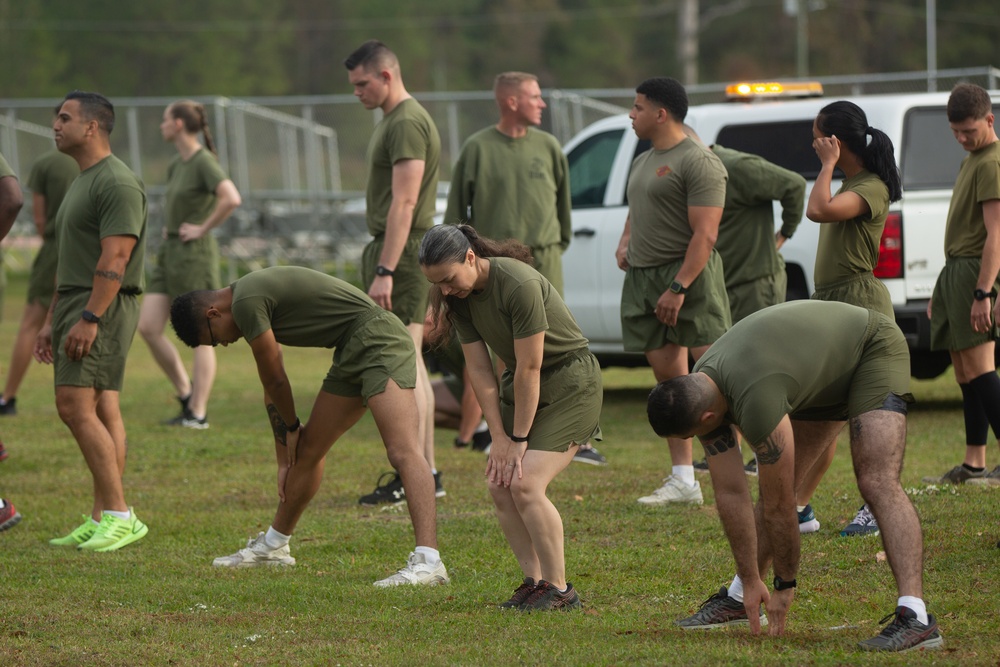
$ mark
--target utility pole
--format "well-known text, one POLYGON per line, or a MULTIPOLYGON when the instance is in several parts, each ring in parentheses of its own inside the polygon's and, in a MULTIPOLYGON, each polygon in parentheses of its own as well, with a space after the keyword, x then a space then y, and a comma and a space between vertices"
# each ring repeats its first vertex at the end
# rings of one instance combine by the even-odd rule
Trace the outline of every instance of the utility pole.
POLYGON ((698 83, 699 19, 699 0, 681 0, 678 16, 678 29, 677 56, 682 72, 682 84, 687 85, 693 85, 698 83))
POLYGON ((927 78, 928 92, 933 92, 937 90, 937 59, 936 36, 936 0, 926 0, 926 22, 927 56, 927 78))

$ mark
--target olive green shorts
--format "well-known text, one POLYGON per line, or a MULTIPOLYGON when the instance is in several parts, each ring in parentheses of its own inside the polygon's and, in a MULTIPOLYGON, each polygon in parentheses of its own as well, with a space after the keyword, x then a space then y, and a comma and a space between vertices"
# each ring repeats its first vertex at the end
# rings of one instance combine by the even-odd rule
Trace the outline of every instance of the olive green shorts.
POLYGON ((340 396, 361 398, 366 406, 370 397, 384 392, 390 377, 400 388, 413 389, 416 383, 416 354, 411 336, 396 316, 384 310, 375 308, 356 320, 348 337, 348 343, 336 349, 333 358, 333 363, 322 385, 323 391, 340 396))
MULTIPOLYGON (((603 402, 603 388, 600 367, 595 357, 586 349, 555 365, 541 370, 538 404, 534 420, 529 431, 527 448, 531 450, 565 452, 574 443, 580 445, 593 440, 602 440, 602 434, 599 423, 603 402)), ((513 371, 508 368, 503 373, 500 383, 500 410, 505 431, 510 435, 522 435, 513 433, 514 409, 513 371)))
POLYGON ((27 297, 27 303, 31 304, 36 303, 46 308, 50 305, 55 290, 56 272, 58 257, 58 249, 54 239, 43 239, 43 243, 36 256, 31 269, 27 297))
POLYGON ((785 302, 787 275, 783 270, 771 275, 727 287, 733 325, 747 316, 770 306, 785 302))
POLYGON ((811 298, 817 300, 846 303, 881 313, 894 321, 895 317, 890 295, 885 285, 870 272, 861 273, 844 280, 816 287, 816 291, 811 298))
POLYGON ((531 252, 533 257, 533 266, 539 273, 545 277, 561 296, 564 294, 564 288, 562 258, 563 250, 561 246, 557 244, 545 247, 531 248, 531 252))
MULTIPOLYGON (((425 318, 430 284, 421 271, 418 259, 419 247, 426 230, 415 230, 410 233, 399 261, 394 270, 392 296, 392 312, 397 315, 404 325, 423 322, 425 318)), ((384 244, 384 237, 380 234, 364 248, 362 258, 362 281, 366 290, 372 284, 384 244)))
POLYGON ((60 293, 53 316, 52 341, 54 361, 54 386, 90 387, 101 390, 122 391, 127 356, 139 321, 139 302, 136 296, 119 294, 101 317, 96 338, 87 356, 79 361, 70 361, 63 347, 63 342, 70 329, 79 321, 91 295, 90 290, 75 290, 70 292, 60 293))
MULTIPOLYGON (((931 321, 931 350, 963 350, 1000 339, 1000 332, 995 321, 989 332, 975 332, 971 325, 971 308, 974 300, 973 293, 976 288, 981 264, 981 258, 947 258, 946 264, 938 276, 932 296, 931 321)), ((994 283, 993 290, 998 290, 998 283, 994 283)))
POLYGON ((211 234, 199 239, 185 243, 173 235, 164 240, 157 255, 157 259, 146 293, 165 294, 171 299, 195 290, 212 290, 221 288, 219 249, 216 240, 211 234))
POLYGON ((869 309, 869 318, 862 355, 851 380, 847 405, 805 410, 790 415, 793 420, 843 421, 883 407, 889 395, 897 396, 907 403, 913 403, 913 396, 909 393, 910 379, 910 358, 908 346, 902 333, 893 320, 878 312, 869 309))
POLYGON ((712 344, 731 327, 730 303, 725 289, 722 259, 714 249, 705 268, 689 286, 675 326, 667 327, 655 315, 656 304, 661 295, 668 290, 683 262, 680 260, 656 267, 642 268, 630 268, 626 271, 621 300, 621 316, 624 350, 642 352, 660 349, 670 342, 685 347, 699 347, 712 344))

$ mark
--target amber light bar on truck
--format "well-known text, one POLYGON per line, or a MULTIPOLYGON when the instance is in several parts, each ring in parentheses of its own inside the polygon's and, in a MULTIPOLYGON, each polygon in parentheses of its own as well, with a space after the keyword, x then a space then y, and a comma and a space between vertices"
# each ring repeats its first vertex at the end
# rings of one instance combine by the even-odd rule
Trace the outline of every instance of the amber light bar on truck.
POLYGON ((728 85, 725 91, 726 99, 730 101, 752 101, 758 99, 789 98, 818 97, 823 95, 822 83, 816 82, 742 82, 728 85))

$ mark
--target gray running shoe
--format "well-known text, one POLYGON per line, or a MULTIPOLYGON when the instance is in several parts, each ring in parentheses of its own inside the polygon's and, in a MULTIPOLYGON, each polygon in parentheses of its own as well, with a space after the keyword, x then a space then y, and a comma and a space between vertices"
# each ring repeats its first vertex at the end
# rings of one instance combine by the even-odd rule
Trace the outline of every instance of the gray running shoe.
POLYGON ((846 537, 870 535, 878 535, 880 530, 876 519, 870 510, 867 504, 863 504, 858 511, 855 517, 840 533, 840 537, 846 537))
POLYGON ((932 649, 943 646, 943 641, 933 614, 928 614, 928 624, 923 624, 918 621, 915 612, 906 607, 897 607, 893 613, 881 619, 880 624, 885 623, 892 619, 879 635, 871 639, 860 642, 859 646, 864 650, 873 651, 898 652, 932 649))
POLYGON ((984 477, 988 474, 986 470, 979 472, 973 472, 963 465, 959 464, 940 477, 929 476, 922 478, 923 483, 962 484, 971 479, 980 478, 984 477))
MULTIPOLYGON (((686 618, 677 620, 674 624, 686 630, 695 629, 713 629, 733 625, 749 625, 748 617, 743 603, 729 596, 726 587, 721 587, 719 592, 713 595, 704 602, 696 613, 686 618)), ((767 626, 767 619, 762 609, 760 615, 761 626, 767 626)))
POLYGON ((537 583, 533 578, 525 577, 523 581, 513 593, 510 599, 500 604, 498 608, 505 609, 515 609, 520 607, 535 589, 537 583))
POLYGON ((1000 464, 984 476, 980 477, 971 478, 966 482, 969 484, 987 486, 1000 486, 1000 464))

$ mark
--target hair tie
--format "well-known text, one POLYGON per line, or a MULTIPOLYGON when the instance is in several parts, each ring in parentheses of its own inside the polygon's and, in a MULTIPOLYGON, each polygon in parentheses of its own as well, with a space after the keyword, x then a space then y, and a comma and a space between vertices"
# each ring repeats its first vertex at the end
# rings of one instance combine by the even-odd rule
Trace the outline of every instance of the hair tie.
POLYGON ((866 129, 865 132, 866 135, 873 135, 875 131, 873 127, 869 125, 866 129))

